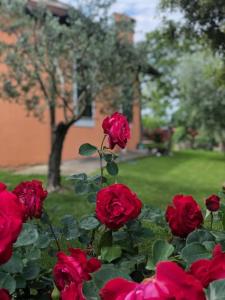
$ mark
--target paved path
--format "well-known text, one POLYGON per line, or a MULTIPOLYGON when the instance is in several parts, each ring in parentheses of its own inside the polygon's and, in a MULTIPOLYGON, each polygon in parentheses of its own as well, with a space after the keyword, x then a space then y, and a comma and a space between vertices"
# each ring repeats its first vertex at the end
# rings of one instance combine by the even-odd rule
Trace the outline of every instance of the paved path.
MULTIPOLYGON (((89 174, 95 171, 99 168, 99 160, 96 158, 83 158, 85 159, 81 159, 69 161, 65 161, 62 163, 61 170, 61 174, 66 176, 78 173, 82 173, 83 172, 89 174)), ((13 173, 18 174, 28 175, 35 174, 46 175, 47 173, 47 165, 35 165, 37 166, 24 167, 20 168, 13 173)), ((138 158, 145 157, 147 154, 143 152, 137 151, 133 152, 120 153, 119 161, 131 161, 138 158)))

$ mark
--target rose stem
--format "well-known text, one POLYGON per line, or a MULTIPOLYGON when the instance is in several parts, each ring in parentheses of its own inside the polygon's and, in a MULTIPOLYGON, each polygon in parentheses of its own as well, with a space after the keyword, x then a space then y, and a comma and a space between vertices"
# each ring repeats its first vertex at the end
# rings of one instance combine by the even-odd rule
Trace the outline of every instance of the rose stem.
POLYGON ((61 248, 58 240, 55 233, 49 217, 46 211, 45 212, 45 213, 47 217, 47 223, 52 234, 56 244, 58 251, 61 251, 61 248))
POLYGON ((212 230, 213 226, 213 212, 210 213, 211 219, 210 229, 212 230))
POLYGON ((101 177, 101 186, 103 182, 103 171, 104 173, 103 164, 103 156, 102 154, 104 142, 106 138, 107 134, 106 136, 105 134, 101 144, 100 150, 98 151, 100 159, 100 163, 101 177))

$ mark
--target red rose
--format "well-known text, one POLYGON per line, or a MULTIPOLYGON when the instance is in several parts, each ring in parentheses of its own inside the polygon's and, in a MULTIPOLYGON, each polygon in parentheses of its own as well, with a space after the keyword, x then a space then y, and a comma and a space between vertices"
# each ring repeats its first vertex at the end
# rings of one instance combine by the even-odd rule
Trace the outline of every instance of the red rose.
POLYGON ((31 218, 29 219, 36 218, 40 218, 42 214, 42 210, 43 202, 47 196, 48 195, 47 191, 43 189, 42 184, 40 181, 36 180, 32 180, 32 181, 23 182, 18 185, 13 191, 14 194, 18 197, 21 202, 25 207, 25 218, 31 218))
POLYGON ((100 296, 102 300, 132 300, 136 299, 141 300, 167 300, 171 299, 178 300, 206 300, 202 285, 199 281, 192 276, 188 274, 180 267, 176 263, 170 262, 162 262, 157 265, 155 278, 152 278, 145 282, 140 284, 137 284, 120 278, 114 279, 108 282, 100 291, 100 296))
MULTIPOLYGON (((81 293, 82 289, 82 285, 84 281, 87 281, 91 279, 90 273, 94 272, 100 268, 101 264, 99 260, 95 258, 87 259, 86 253, 79 249, 70 249, 70 256, 62 252, 58 252, 58 261, 53 270, 54 278, 57 287, 61 293, 61 297, 65 297, 69 295, 79 295, 80 298, 73 298, 76 299, 82 300, 83 294, 81 293)), ((67 299, 66 297, 61 299, 67 299)))
POLYGON ((205 203, 208 210, 212 212, 218 211, 220 207, 220 197, 217 197, 219 196, 212 194, 214 195, 212 195, 205 200, 205 203))
POLYGON ((6 190, 6 186, 0 182, 0 241, 0 264, 6 263, 10 258, 12 254, 12 248, 13 244, 17 239, 18 235, 19 235, 22 228, 23 219, 24 215, 24 211, 23 207, 16 196, 12 193, 6 190))
POLYGON ((191 265, 190 268, 190 274, 192 275, 200 281, 205 288, 213 281, 221 279, 225 279, 225 253, 222 252, 222 248, 221 245, 216 245, 214 249, 212 258, 210 259, 202 259, 198 260, 191 265))
POLYGON ((129 125, 127 119, 124 115, 117 112, 115 112, 112 116, 108 117, 107 117, 103 120, 102 127, 104 131, 104 133, 108 135, 110 148, 112 149, 117 145, 122 148, 126 148, 127 141, 130 137, 130 130, 129 125))
POLYGON ((191 232, 200 227, 203 222, 203 216, 200 208, 196 201, 194 200, 192 196, 178 195, 176 195, 173 199, 173 205, 169 205, 167 208, 166 213, 166 219, 169 224, 171 230, 173 234, 173 235, 178 236, 184 238, 191 232))
POLYGON ((97 193, 96 212, 97 218, 110 229, 117 229, 121 227, 130 220, 137 218, 141 211, 142 206, 142 202, 137 198, 136 194, 131 191, 128 187, 122 184, 114 184, 102 189, 97 193))
POLYGON ((119 300, 126 299, 126 296, 131 292, 138 288, 139 284, 127 280, 122 278, 116 278, 107 282, 104 287, 100 290, 100 296, 102 300, 119 300))
POLYGON ((0 289, 0 299, 3 300, 11 300, 11 296, 9 295, 8 291, 4 289, 0 289))
POLYGON ((78 286, 74 283, 72 283, 66 287, 65 288, 65 289, 61 291, 61 300, 86 300, 86 299, 83 294, 82 288, 83 288, 82 284, 78 285, 78 286))

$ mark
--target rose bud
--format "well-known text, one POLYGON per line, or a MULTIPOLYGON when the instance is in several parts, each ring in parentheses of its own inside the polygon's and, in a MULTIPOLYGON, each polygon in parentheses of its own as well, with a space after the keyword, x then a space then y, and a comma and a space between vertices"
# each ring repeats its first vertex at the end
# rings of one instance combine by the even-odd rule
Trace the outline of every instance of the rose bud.
POLYGON ((214 194, 212 195, 205 200, 205 204, 208 210, 212 212, 215 212, 219 210, 220 206, 220 197, 218 197, 218 196, 214 194))

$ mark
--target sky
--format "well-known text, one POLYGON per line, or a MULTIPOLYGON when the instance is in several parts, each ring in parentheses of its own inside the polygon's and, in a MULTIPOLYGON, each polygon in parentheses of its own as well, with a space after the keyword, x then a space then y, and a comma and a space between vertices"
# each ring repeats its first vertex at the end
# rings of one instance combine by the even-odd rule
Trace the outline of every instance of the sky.
POLYGON ((136 20, 136 26, 135 41, 139 41, 144 39, 146 33, 155 29, 159 27, 164 17, 172 19, 177 20, 181 19, 181 14, 177 12, 178 13, 164 13, 160 12, 158 7, 160 0, 117 0, 115 4, 114 4, 112 8, 112 12, 117 12, 124 13, 132 17, 136 20))
MULTIPOLYGON (((118 0, 112 5, 111 13, 116 12, 120 13, 124 13, 132 17, 136 20, 136 24, 135 41, 140 41, 144 39, 146 33, 151 31, 155 29, 159 26, 163 19, 165 17, 176 20, 180 20, 182 17, 180 13, 164 13, 160 12, 158 8, 160 0, 118 0)), ((60 0, 68 3, 74 3, 76 0, 60 0)))

